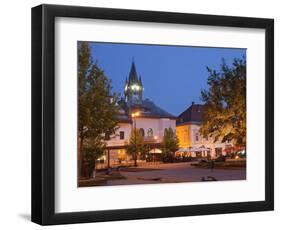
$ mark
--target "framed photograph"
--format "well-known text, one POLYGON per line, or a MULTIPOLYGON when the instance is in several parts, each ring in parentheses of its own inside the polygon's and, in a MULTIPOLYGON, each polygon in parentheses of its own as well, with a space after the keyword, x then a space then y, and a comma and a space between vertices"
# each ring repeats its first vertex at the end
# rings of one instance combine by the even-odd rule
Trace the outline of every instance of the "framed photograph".
POLYGON ((162 12, 52 5, 40 5, 32 9, 32 221, 44 225, 155 218, 274 210, 274 20, 269 19, 162 12))

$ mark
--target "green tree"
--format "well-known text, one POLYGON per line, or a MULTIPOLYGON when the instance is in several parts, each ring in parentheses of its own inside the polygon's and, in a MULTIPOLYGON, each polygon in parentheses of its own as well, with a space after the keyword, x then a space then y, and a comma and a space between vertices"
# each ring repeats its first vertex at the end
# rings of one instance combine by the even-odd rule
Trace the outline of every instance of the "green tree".
POLYGON ((214 141, 221 140, 222 142, 229 141, 233 141, 238 145, 246 145, 246 58, 241 59, 234 59, 232 66, 229 67, 223 60, 220 71, 218 71, 207 68, 209 75, 207 83, 210 89, 201 91, 201 98, 205 105, 203 119, 203 123, 200 129, 200 133, 204 136, 210 136, 214 137, 214 141))
POLYGON ((139 129, 132 129, 131 135, 128 144, 127 142, 126 152, 133 157, 135 165, 135 166, 137 165, 137 161, 138 157, 139 156, 144 154, 146 150, 146 146, 144 144, 144 138, 142 135, 142 134, 139 129))
POLYGON ((116 131, 118 122, 117 118, 119 109, 117 105, 118 95, 112 92, 111 81, 105 76, 104 71, 99 68, 97 62, 93 62, 90 46, 87 42, 79 42, 78 45, 78 167, 79 177, 81 174, 82 160, 90 159, 89 154, 92 154, 92 161, 94 162, 101 154, 105 147, 105 140, 116 131))
POLYGON ((147 158, 149 154, 150 148, 149 144, 144 144, 140 151, 140 159, 143 160, 147 160, 147 158))
POLYGON ((166 129, 168 128, 165 129, 163 139, 162 145, 161 147, 164 159, 165 158, 169 158, 171 159, 176 151, 179 149, 179 140, 176 134, 171 127, 170 128, 166 129))

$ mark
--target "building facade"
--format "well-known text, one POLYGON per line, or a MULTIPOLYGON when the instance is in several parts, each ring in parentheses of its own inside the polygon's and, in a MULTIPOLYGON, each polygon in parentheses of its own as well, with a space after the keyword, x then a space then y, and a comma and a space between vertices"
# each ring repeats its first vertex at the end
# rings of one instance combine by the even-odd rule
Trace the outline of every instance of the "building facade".
POLYGON ((145 144, 149 146, 149 153, 161 153, 160 147, 164 134, 165 128, 171 128, 176 132, 176 117, 157 106, 153 101, 143 98, 144 93, 144 89, 141 77, 137 73, 136 66, 133 60, 128 78, 126 78, 124 88, 124 97, 120 100, 119 105, 120 109, 119 114, 119 118, 118 128, 115 134, 110 137, 106 144, 107 146, 106 162, 110 158, 110 164, 119 163, 123 161, 128 161, 133 158, 126 153, 126 147, 129 141, 131 134, 135 127, 143 134, 145 144), (139 115, 132 118, 132 113, 136 113, 139 115))
POLYGON ((179 143, 180 149, 176 154, 180 155, 196 157, 208 157, 215 158, 222 155, 226 154, 225 150, 233 146, 232 142, 227 142, 223 143, 219 140, 214 143, 214 138, 210 137, 203 137, 199 132, 203 119, 204 105, 192 103, 192 105, 179 115, 177 120, 176 127, 176 133, 179 139, 179 143))

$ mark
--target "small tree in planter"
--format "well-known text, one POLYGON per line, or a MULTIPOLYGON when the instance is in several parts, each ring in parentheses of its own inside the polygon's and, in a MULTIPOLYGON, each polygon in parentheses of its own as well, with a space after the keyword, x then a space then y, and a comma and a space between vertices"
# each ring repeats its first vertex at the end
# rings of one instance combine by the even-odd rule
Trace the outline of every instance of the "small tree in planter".
POLYGON ((163 161, 173 161, 174 155, 174 154, 179 148, 179 140, 172 128, 167 128, 169 129, 165 129, 164 134, 162 145, 161 150, 162 148, 163 157, 163 161))
POLYGON ((88 139, 83 150, 83 160, 85 164, 86 166, 87 164, 87 171, 86 169, 87 175, 83 175, 86 176, 88 178, 95 178, 96 172, 96 160, 103 155, 105 147, 103 144, 99 143, 100 144, 96 143, 94 144, 90 142, 89 144, 89 140, 88 139))
POLYGON ((130 140, 129 138, 129 143, 127 143, 126 153, 127 152, 130 156, 131 154, 135 162, 135 166, 139 155, 143 154, 145 152, 144 139, 139 129, 135 129, 137 130, 132 130, 130 140))

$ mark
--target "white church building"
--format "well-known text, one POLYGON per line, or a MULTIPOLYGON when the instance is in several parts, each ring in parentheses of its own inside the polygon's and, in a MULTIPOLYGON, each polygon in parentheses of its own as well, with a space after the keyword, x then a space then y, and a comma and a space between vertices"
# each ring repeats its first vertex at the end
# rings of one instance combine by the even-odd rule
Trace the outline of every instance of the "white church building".
POLYGON ((135 64, 133 60, 128 78, 126 79, 124 89, 124 96, 119 103, 120 108, 118 128, 114 136, 110 137, 106 144, 107 146, 107 154, 105 160, 110 159, 110 164, 125 161, 129 161, 132 157, 126 154, 126 145, 129 141, 131 134, 135 127, 140 130, 144 138, 145 144, 149 146, 149 153, 154 154, 161 153, 160 147, 164 134, 165 128, 171 128, 176 132, 176 117, 162 109, 158 107, 155 103, 148 99, 143 99, 143 92, 144 90, 141 78, 137 73, 135 64), (137 116, 132 116, 133 114, 137 114, 137 116))

